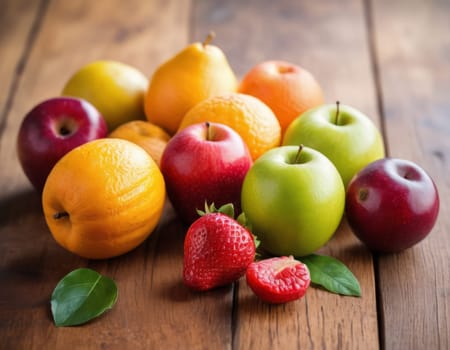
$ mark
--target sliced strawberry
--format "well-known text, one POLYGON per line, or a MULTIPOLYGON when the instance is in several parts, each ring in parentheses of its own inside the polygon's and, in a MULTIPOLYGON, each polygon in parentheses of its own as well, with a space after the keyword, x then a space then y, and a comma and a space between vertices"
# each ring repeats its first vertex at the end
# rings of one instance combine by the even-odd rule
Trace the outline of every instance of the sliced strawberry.
POLYGON ((283 303, 295 300, 300 298, 305 294, 307 289, 310 284, 310 275, 307 266, 291 257, 276 257, 255 262, 249 265, 246 272, 246 279, 249 286, 257 296, 267 303, 283 303))
POLYGON ((235 220, 226 215, 219 213, 206 213, 191 225, 186 235, 184 245, 184 256, 183 279, 184 283, 189 287, 196 290, 208 290, 213 288, 231 283, 244 275, 247 268, 254 259, 255 255, 255 244, 252 234, 235 220))

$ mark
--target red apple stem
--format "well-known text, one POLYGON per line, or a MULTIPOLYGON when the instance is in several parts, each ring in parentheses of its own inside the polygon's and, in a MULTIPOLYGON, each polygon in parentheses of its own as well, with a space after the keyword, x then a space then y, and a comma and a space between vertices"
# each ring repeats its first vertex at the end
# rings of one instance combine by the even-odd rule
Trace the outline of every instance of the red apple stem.
POLYGON ((66 212, 58 212, 54 214, 53 217, 53 218, 57 220, 65 217, 69 217, 69 214, 66 212))
POLYGON ((295 164, 299 163, 300 159, 301 150, 302 151, 304 146, 302 145, 304 144, 300 144, 299 147, 299 148, 296 155, 295 160, 294 159, 295 164))
POLYGON ((210 122, 205 122, 206 127, 207 129, 206 138, 209 142, 210 141, 213 139, 212 129, 211 128, 210 122))
POLYGON ((369 193, 367 189, 365 188, 362 189, 361 188, 358 194, 360 202, 361 201, 365 201, 368 197, 369 193))
POLYGON ((210 31, 208 34, 208 35, 205 39, 202 44, 203 46, 204 47, 211 43, 213 39, 214 39, 216 34, 215 33, 214 31, 210 31))
POLYGON ((335 120, 335 124, 338 125, 339 117, 340 109, 339 111, 340 102, 338 101, 336 101, 336 111, 335 120))

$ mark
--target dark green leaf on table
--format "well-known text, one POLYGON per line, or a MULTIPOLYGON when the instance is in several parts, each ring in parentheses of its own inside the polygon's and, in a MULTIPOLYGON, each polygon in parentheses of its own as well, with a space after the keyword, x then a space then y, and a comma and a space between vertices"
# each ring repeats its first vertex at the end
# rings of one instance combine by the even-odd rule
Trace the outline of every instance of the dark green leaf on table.
POLYGON ((54 320, 56 326, 73 326, 83 324, 102 314, 107 310, 113 307, 117 299, 118 292, 116 284, 112 279, 103 276, 91 269, 85 268, 81 268, 73 271, 66 275, 57 285, 52 294, 51 301, 51 308, 54 320))
POLYGON ((311 282, 322 287, 331 292, 338 294, 352 296, 361 296, 361 292, 360 285, 353 273, 349 270, 347 266, 338 260, 328 256, 313 254, 300 258, 299 260, 306 264, 310 272, 311 278, 311 282))

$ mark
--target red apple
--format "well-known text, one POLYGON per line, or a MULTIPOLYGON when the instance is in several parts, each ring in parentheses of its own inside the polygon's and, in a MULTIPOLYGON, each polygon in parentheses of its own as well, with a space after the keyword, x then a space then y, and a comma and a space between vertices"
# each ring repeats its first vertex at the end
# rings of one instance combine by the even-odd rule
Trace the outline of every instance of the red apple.
POLYGON ((197 209, 203 209, 206 200, 209 204, 213 203, 218 207, 227 203, 233 203, 237 212, 240 212, 240 197, 242 184, 245 176, 252 164, 252 158, 246 145, 238 133, 228 126, 218 123, 206 123, 193 124, 180 131, 168 142, 161 159, 160 167, 166 182, 167 194, 175 210, 183 221, 188 224, 198 218, 197 209))
POLYGON ((384 158, 371 163, 356 174, 349 184, 346 196, 346 213, 347 219, 355 235, 373 251, 384 253, 392 253, 401 251, 414 245, 426 237, 432 229, 437 219, 439 208, 439 197, 437 189, 431 177, 419 166, 411 161, 393 158, 384 158))
POLYGON ((44 186, 47 177, 56 162, 69 151, 82 144, 95 139, 106 137, 108 132, 105 120, 93 105, 82 99, 67 97, 56 97, 44 101, 34 107, 24 118, 20 127, 17 139, 17 149, 19 160, 24 172, 37 191, 41 192, 44 186))

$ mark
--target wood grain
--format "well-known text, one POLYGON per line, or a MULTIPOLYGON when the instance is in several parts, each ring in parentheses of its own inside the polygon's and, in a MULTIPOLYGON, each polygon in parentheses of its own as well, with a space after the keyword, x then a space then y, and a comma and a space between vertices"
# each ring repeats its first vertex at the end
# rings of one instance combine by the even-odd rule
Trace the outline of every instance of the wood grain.
POLYGON ((1 298, 0 331, 2 335, 2 347, 12 349, 73 348, 92 349, 102 347, 120 349, 130 346, 137 348, 153 348, 161 344, 174 348, 189 344, 198 349, 202 343, 221 348, 224 343, 230 343, 229 328, 231 313, 231 294, 227 289, 210 295, 195 295, 180 286, 183 233, 185 231, 174 218, 170 205, 166 207, 164 221, 146 244, 124 257, 101 262, 93 262, 78 258, 61 249, 52 239, 43 219, 39 196, 34 192, 20 169, 15 153, 16 136, 22 117, 33 105, 46 98, 58 95, 66 79, 83 64, 95 59, 115 59, 136 66, 149 75, 160 62, 187 44, 189 2, 171 1, 146 3, 139 1, 79 2, 53 1, 49 3, 11 107, 2 139, 0 158, 2 166, 1 179, 1 251, 0 264, 1 298), (50 295, 58 280, 73 269, 82 266, 90 266, 116 280, 119 287, 119 301, 109 315, 93 322, 86 327, 68 328, 56 328, 52 323, 49 306, 50 295), (205 319, 213 332, 198 336, 205 319))
POLYGON ((250 0, 246 1, 140 0, 119 1, 5 0, 0 15, 0 109, 0 286, 0 349, 379 349, 449 349, 450 341, 450 228, 448 199, 450 195, 450 124, 448 114, 450 107, 449 3, 441 0, 420 1, 356 0, 330 1, 250 0), (304 298, 296 302, 275 306, 259 302, 242 279, 234 285, 203 293, 190 292, 181 282, 183 241, 185 230, 167 200, 162 221, 146 242, 130 253, 114 259, 95 261, 78 258, 59 247, 51 237, 42 214, 40 197, 31 187, 20 168, 15 149, 17 132, 24 114, 43 99, 58 95, 69 76, 84 64, 97 59, 113 59, 133 65, 150 77, 155 68, 190 42, 203 40, 210 30, 216 31, 215 43, 223 49, 239 78, 255 64, 268 59, 282 59, 296 63, 310 70, 323 86, 327 102, 339 100, 363 111, 383 130, 389 155, 413 160, 423 166, 435 180, 441 196, 441 210, 437 225, 430 236, 416 247, 399 254, 373 257, 351 233, 345 219, 332 239, 320 252, 342 260, 360 280, 362 298, 336 296, 318 288, 310 288, 304 298), (60 328, 54 326, 50 312, 50 295, 57 282, 71 270, 85 265, 115 279, 119 290, 118 302, 112 310, 85 326, 60 328))
POLYGON ((386 349, 450 349, 450 235, 450 209, 447 202, 450 196, 448 176, 450 169, 450 119, 448 113, 450 106, 450 65, 449 56, 450 38, 446 33, 450 33, 450 3, 442 1, 398 1, 394 4, 389 1, 373 1, 373 33, 375 40, 383 107, 383 113, 390 156, 409 159, 423 167, 434 179, 439 191, 441 202, 440 212, 437 223, 430 236, 416 246, 400 254, 379 257, 379 278, 380 302, 383 319, 383 344, 386 349))
POLYGON ((193 13, 192 39, 201 40, 209 30, 216 30, 215 43, 223 49, 238 77, 242 77, 253 65, 264 60, 275 59, 291 61, 311 71, 324 88, 326 102, 334 104, 336 99, 360 109, 378 123, 375 86, 372 81, 371 60, 366 37, 366 24, 363 7, 360 1, 343 1, 338 4, 332 2, 322 1, 312 4, 307 1, 296 1, 282 0, 278 2, 250 0, 241 3, 237 1, 197 1, 193 13))
POLYGON ((34 39, 33 31, 39 24, 43 11, 45 11, 45 4, 41 1, 25 1, 9 1, 5 3, 0 14, 0 46, 2 50, 0 53, 0 60, 2 64, 0 66, 1 89, 0 94, 0 130, 4 127, 4 123, 14 94, 17 89, 17 85, 31 46, 34 39))
MULTIPOLYGON (((217 32, 217 42, 229 57, 232 65, 240 76, 253 65, 268 59, 284 59, 308 68, 322 84, 326 95, 333 102, 338 98, 363 110, 378 124, 376 105, 364 19, 364 10, 360 2, 351 0, 333 4, 284 1, 247 1, 243 6, 241 2, 199 1, 195 4, 193 17, 203 21, 194 21, 193 37, 200 37, 209 30, 217 32), (258 7, 258 16, 253 14, 258 7)), ((344 221, 335 237, 321 252, 344 261, 356 275, 362 285, 363 297, 359 299, 337 296, 316 288, 311 288, 304 299, 295 303, 279 306, 266 305, 257 300, 243 279, 239 282, 235 314, 233 346, 238 349, 246 349, 353 348, 378 349, 378 333, 373 269, 371 254, 357 242, 344 221)))
MULTIPOLYGON (((35 310, 44 310, 45 319, 49 299, 42 294, 43 280, 51 275, 52 268, 44 271, 47 261, 43 258, 47 253, 48 237, 40 208, 39 198, 27 188, 20 187, 24 179, 18 164, 15 152, 15 140, 21 116, 15 116, 12 112, 14 102, 19 92, 24 75, 24 70, 36 38, 35 31, 39 31, 46 7, 45 1, 8 1, 2 9, 0 24, 0 38, 1 54, 0 77, 1 84, 0 95, 1 110, 0 129, 0 160, 1 164, 0 179, 0 282, 2 286, 0 290, 0 327, 2 336, 1 347, 15 349, 26 337, 31 326, 42 314, 38 315, 35 310), (38 248, 34 243, 39 241, 38 248), (24 318, 17 318, 17 314, 24 318)), ((26 339, 28 345, 31 339, 26 339)))

